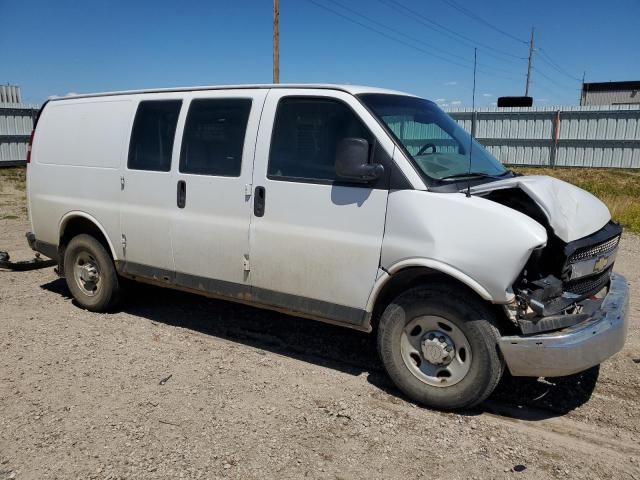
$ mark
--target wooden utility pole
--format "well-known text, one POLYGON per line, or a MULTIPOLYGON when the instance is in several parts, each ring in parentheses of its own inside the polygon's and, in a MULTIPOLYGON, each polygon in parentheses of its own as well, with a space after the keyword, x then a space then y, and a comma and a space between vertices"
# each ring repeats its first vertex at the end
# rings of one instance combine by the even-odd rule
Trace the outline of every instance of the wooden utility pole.
POLYGON ((279 78, 280 74, 279 69, 279 0, 273 0, 273 83, 275 84, 279 83, 279 78))
POLYGON ((531 72, 533 58, 534 46, 534 29, 532 26, 529 48, 528 63, 526 83, 525 92, 525 96, 529 96, 529 91, 531 72))
POLYGON ((579 105, 582 106, 585 99, 585 94, 584 89, 585 83, 586 71, 583 72, 583 73, 581 85, 580 96, 580 101, 579 105))

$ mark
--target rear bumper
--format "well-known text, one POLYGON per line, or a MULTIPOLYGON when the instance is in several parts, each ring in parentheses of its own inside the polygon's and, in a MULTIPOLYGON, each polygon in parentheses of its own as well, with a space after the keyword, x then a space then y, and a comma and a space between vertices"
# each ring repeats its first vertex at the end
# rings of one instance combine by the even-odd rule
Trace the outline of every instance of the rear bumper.
POLYGON ((58 262, 59 261, 58 246, 45 242, 36 239, 35 235, 31 232, 27 232, 25 235, 28 243, 31 249, 44 255, 58 262))
POLYGON ((613 273, 611 280, 609 291, 599 307, 591 315, 589 319, 570 327, 554 332, 530 336, 505 336, 500 339, 499 346, 511 374, 515 376, 548 377, 564 376, 580 372, 599 364, 622 349, 627 334, 628 286, 624 277, 613 273))

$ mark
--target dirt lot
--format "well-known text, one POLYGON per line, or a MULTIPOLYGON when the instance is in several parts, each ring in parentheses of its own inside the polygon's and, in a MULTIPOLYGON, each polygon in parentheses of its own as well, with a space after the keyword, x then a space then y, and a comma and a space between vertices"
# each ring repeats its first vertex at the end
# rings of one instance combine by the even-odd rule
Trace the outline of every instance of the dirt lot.
MULTIPOLYGON (((0 272, 0 479, 85 478, 106 479, 143 478, 327 478, 331 479, 386 478, 619 478, 640 479, 640 295, 640 236, 626 235, 615 267, 632 284, 631 329, 625 350, 601 366, 599 380, 593 389, 597 371, 551 382, 524 380, 505 382, 486 404, 474 411, 452 414, 422 409, 401 398, 381 370, 370 336, 339 328, 233 304, 151 287, 136 288, 120 313, 95 315, 73 306, 64 281, 57 278, 52 268, 22 273, 0 272)), ((7 182, 0 191, 0 249, 10 250, 16 260, 31 256, 23 237, 27 229, 23 193, 7 182)))

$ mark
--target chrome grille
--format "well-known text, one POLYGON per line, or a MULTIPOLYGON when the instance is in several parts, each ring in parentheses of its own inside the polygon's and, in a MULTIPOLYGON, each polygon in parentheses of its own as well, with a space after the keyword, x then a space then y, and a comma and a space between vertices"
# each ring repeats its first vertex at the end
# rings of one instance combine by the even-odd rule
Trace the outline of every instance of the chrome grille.
POLYGON ((597 293, 606 286, 609 281, 612 268, 611 267, 597 275, 592 276, 565 284, 565 290, 571 293, 582 296, 587 295, 592 295, 597 293))
POLYGON ((606 255, 614 251, 619 245, 620 235, 609 240, 594 246, 584 247, 577 250, 569 257, 568 263, 571 264, 592 258, 597 256, 606 255))

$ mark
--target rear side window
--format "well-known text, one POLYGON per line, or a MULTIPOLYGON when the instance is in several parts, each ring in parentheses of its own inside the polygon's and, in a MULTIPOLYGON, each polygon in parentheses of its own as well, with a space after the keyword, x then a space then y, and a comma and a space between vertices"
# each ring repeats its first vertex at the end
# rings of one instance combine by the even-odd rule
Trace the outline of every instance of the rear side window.
POLYGON ((171 167, 171 158, 177 122, 181 106, 181 100, 168 100, 166 101, 143 101, 139 104, 134 123, 129 147, 128 164, 128 169, 168 172, 171 167))
POLYGON ((363 123, 347 105, 337 100, 322 98, 291 97, 282 99, 278 105, 272 138, 267 177, 275 179, 295 179, 317 181, 332 181, 336 179, 335 168, 336 147, 341 140, 348 137, 365 138, 371 145, 374 139, 363 123))
POLYGON ((180 172, 195 174, 236 177, 240 176, 243 148, 248 119, 251 107, 251 99, 196 99, 191 102, 184 130, 180 160, 180 172))

